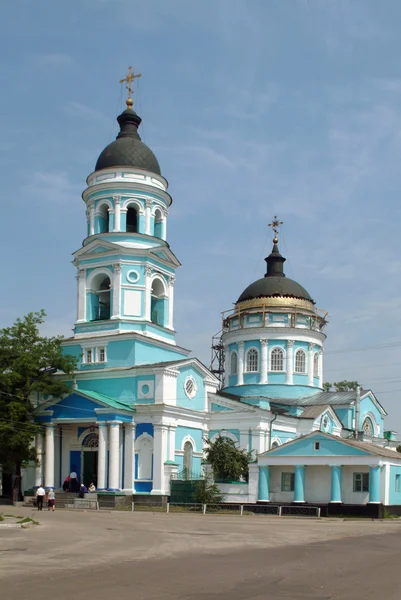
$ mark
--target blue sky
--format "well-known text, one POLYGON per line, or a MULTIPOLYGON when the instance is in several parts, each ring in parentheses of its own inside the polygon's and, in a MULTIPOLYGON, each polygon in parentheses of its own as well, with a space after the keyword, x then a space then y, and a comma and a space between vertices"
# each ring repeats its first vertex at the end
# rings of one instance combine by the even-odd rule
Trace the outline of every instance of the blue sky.
POLYGON ((130 64, 143 74, 136 92, 136 109, 142 118, 141 137, 155 151, 174 200, 167 227, 170 245, 183 264, 176 276, 176 322, 179 342, 208 364, 211 335, 220 329, 220 312, 230 308, 244 288, 263 274, 272 239, 267 224, 275 213, 285 222, 279 247, 287 258, 286 273, 306 287, 319 306, 329 312, 325 362, 325 380, 357 379, 373 389, 390 414, 386 425, 401 432, 401 260, 400 256, 401 122, 401 2, 389 0, 384 5, 373 0, 201 0, 85 0, 65 2, 15 0, 2 5, 0 69, 2 92, 0 99, 2 198, 3 210, 1 244, 4 291, 0 311, 0 327, 29 311, 45 308, 48 314, 45 332, 70 334, 75 316, 76 286, 71 256, 85 237, 85 210, 80 195, 101 151, 118 134, 115 118, 124 106, 119 82, 130 64))

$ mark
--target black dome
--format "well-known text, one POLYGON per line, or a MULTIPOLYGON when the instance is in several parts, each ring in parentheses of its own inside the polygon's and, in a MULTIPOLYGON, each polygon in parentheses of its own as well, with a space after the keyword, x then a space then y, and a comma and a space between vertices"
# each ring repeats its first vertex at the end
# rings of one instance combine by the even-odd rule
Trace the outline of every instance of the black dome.
POLYGON ((307 300, 313 303, 313 301, 308 292, 299 284, 295 281, 284 277, 271 276, 269 277, 264 277, 252 283, 243 291, 238 300, 237 303, 256 298, 269 297, 290 297, 307 300))
POLYGON ((286 277, 283 271, 283 264, 286 260, 280 253, 277 245, 278 241, 275 237, 272 252, 265 260, 267 264, 267 271, 264 277, 250 284, 242 293, 238 299, 236 304, 253 299, 267 297, 288 297, 305 300, 314 304, 313 300, 305 288, 295 281, 286 277))
POLYGON ((141 123, 141 119, 131 108, 127 108, 117 119, 120 126, 120 132, 115 141, 110 144, 103 150, 98 159, 95 167, 95 171, 110 167, 127 166, 144 169, 159 175, 161 174, 159 163, 150 148, 143 143, 138 133, 138 127, 141 123))

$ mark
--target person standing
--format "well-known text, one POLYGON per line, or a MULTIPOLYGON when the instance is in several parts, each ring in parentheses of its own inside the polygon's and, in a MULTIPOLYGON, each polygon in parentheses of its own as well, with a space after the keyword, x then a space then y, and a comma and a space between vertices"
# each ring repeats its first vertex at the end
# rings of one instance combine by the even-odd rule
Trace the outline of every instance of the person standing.
POLYGON ((46 494, 45 490, 41 484, 37 489, 36 494, 36 501, 38 509, 38 511, 42 511, 43 505, 43 500, 46 494))
POLYGON ((52 509, 53 512, 55 509, 56 499, 54 490, 49 490, 48 493, 48 511, 49 511, 52 509))
POLYGON ((77 474, 73 466, 73 468, 70 474, 70 491, 73 493, 79 492, 78 491, 79 486, 77 474))

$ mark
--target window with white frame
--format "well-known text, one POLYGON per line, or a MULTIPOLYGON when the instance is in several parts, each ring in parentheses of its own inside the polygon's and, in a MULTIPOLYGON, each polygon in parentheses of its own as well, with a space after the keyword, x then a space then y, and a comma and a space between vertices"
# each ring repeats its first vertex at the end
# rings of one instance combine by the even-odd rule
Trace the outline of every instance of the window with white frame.
POLYGON ((275 348, 271 350, 270 359, 270 370, 273 371, 283 371, 284 369, 284 353, 283 349, 279 348, 275 348))
POLYGON ((316 352, 314 355, 313 369, 313 373, 314 377, 318 377, 319 375, 319 354, 316 352))
POLYGON ((300 349, 298 349, 295 354, 295 372, 298 373, 305 373, 306 371, 306 354, 304 350, 300 349))
POLYGON ((196 383, 193 377, 189 376, 185 381, 184 388, 186 394, 189 399, 193 399, 196 394, 197 388, 196 383))
POLYGON ((98 362, 106 362, 106 357, 105 348, 103 347, 99 347, 98 350, 98 362))
POLYGON ((246 358, 246 371, 249 372, 257 372, 259 369, 258 362, 259 364, 259 354, 257 350, 252 348, 247 351, 246 358))
POLYGON ((395 491, 396 493, 400 493, 401 491, 401 476, 400 474, 396 474, 395 479, 395 491))
POLYGON ((93 351, 90 347, 89 349, 86 349, 85 354, 85 363, 92 363, 93 361, 93 351))
POLYGON ((286 492, 294 491, 295 475, 294 473, 288 472, 284 472, 282 473, 281 484, 281 491, 286 492))
POLYGON ((238 359, 236 350, 231 353, 231 366, 230 371, 231 375, 237 375, 238 363, 238 359))
POLYGON ((353 475, 353 491, 356 492, 368 492, 369 490, 369 473, 362 473, 354 472, 353 475))
POLYGON ((362 427, 363 433, 368 436, 373 437, 374 435, 374 429, 373 424, 370 418, 368 416, 364 421, 362 427))

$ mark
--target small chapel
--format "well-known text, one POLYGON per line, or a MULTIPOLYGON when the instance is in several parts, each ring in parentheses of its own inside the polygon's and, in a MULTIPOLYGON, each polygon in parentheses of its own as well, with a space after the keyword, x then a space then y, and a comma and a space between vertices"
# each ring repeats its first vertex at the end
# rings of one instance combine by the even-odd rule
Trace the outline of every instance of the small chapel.
MULTIPOLYGON (((285 259, 279 249, 279 220, 274 217, 272 248, 258 279, 240 292, 232 310, 223 313, 221 345, 224 354, 223 371, 219 378, 187 349, 177 345, 174 324, 174 282, 180 262, 173 252, 174 240, 168 240, 167 219, 174 214, 173 200, 155 154, 140 140, 140 118, 133 108, 131 84, 135 76, 130 69, 127 79, 129 94, 126 108, 118 117, 119 132, 116 139, 100 152, 83 194, 88 235, 74 255, 77 286, 76 320, 72 337, 64 341, 64 351, 80 360, 74 378, 68 382, 70 394, 62 398, 42 398, 36 411, 36 420, 43 425, 43 435, 36 437, 37 464, 23 475, 25 490, 43 484, 49 489, 61 490, 65 477, 73 470, 86 485, 95 480, 98 494, 107 494, 109 498, 151 496, 161 500, 170 497, 172 483, 184 476, 196 478, 203 476, 204 439, 225 436, 253 454, 248 482, 223 482, 220 486, 226 502, 304 504, 353 506, 401 506, 401 454, 396 452, 395 434, 384 429, 385 410, 371 389, 342 392, 324 392, 324 348, 328 313, 318 308, 305 287, 285 276, 285 259)), ((54 376, 66 379, 62 372, 54 376)))

